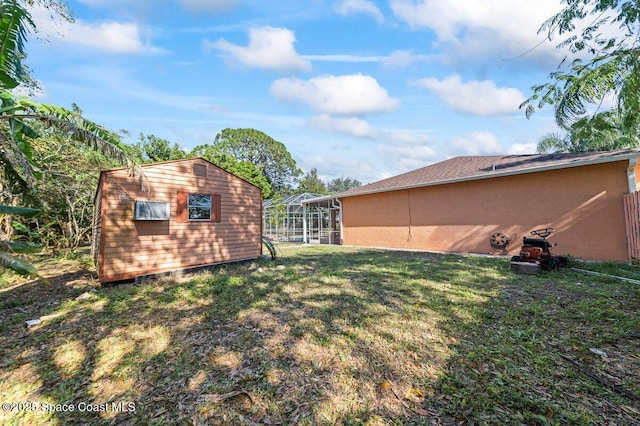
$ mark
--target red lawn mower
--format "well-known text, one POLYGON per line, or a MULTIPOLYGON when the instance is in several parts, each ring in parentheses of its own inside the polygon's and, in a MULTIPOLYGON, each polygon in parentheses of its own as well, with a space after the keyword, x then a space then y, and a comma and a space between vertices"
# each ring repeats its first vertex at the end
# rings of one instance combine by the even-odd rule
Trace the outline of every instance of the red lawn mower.
POLYGON ((531 234, 540 238, 533 238, 523 237, 523 243, 519 255, 511 258, 510 266, 512 271, 521 274, 535 274, 542 270, 555 270, 568 264, 568 258, 561 256, 553 256, 550 251, 551 247, 558 244, 551 244, 546 238, 556 230, 553 228, 544 228, 531 231, 531 234))

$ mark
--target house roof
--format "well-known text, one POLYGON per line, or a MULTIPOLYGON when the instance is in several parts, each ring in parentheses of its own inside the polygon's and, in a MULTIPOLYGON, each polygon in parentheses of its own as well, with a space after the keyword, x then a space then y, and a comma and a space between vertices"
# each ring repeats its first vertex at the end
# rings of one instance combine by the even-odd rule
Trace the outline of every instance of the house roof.
POLYGON ((339 198, 427 186, 432 186, 452 183, 536 172, 627 160, 640 157, 640 148, 620 151, 600 152, 569 154, 543 154, 521 155, 487 156, 466 156, 456 157, 399 175, 368 184, 337 194, 339 198))

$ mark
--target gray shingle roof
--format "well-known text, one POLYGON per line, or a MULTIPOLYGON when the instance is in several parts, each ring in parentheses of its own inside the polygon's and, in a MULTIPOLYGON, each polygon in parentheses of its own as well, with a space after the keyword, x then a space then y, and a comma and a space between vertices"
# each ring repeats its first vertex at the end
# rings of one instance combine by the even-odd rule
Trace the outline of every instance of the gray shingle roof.
POLYGON ((337 198, 425 186, 430 186, 458 182, 534 172, 626 160, 636 157, 640 157, 640 149, 618 151, 571 154, 543 154, 521 155, 487 156, 468 156, 456 157, 412 171, 355 188, 336 195, 337 198))

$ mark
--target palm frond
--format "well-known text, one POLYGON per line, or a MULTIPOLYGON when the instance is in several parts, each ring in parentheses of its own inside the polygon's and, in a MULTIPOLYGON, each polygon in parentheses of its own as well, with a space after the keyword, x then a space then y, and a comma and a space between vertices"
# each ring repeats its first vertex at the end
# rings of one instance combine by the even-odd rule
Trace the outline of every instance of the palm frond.
POLYGON ((20 275, 26 277, 33 277, 39 279, 43 283, 49 285, 50 283, 48 280, 40 275, 35 267, 30 262, 26 260, 4 252, 0 252, 0 267, 11 270, 20 275))
POLYGON ((40 210, 31 208, 19 207, 3 205, 0 205, 0 214, 17 215, 25 217, 32 217, 40 213, 40 210))
POLYGON ((30 120, 39 121, 50 127, 54 127, 67 135, 70 140, 77 141, 116 160, 125 166, 131 167, 132 163, 117 135, 101 126, 83 118, 79 113, 60 107, 41 103, 25 97, 18 97, 5 90, 0 89, 0 120, 6 121, 9 126, 9 132, 0 132, 0 144, 3 148, 3 152, 0 156, 0 160, 5 166, 5 170, 9 169, 11 175, 19 175, 22 182, 31 188, 39 175, 39 166, 34 162, 31 150, 31 140, 40 136, 29 124, 30 120))
POLYGON ((24 68, 22 64, 22 60, 25 56, 25 43, 28 31, 35 29, 35 25, 27 11, 19 4, 17 0, 0 0, 0 87, 10 89, 17 87, 24 78, 24 68))

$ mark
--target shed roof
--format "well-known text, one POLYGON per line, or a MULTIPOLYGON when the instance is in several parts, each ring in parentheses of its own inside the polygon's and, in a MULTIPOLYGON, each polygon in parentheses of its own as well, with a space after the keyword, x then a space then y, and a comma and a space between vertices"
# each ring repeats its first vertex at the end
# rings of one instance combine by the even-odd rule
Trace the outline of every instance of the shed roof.
POLYGON ((519 174, 532 173, 543 171, 619 161, 640 157, 640 149, 631 149, 618 151, 569 154, 542 154, 491 156, 466 156, 456 157, 412 171, 355 188, 335 195, 339 198, 404 189, 445 184, 519 174))
MULTIPOLYGON (((132 176, 138 176, 142 180, 144 177, 144 169, 149 168, 161 167, 167 164, 183 162, 205 162, 236 178, 249 184, 257 188, 262 192, 262 189, 255 184, 233 173, 202 157, 190 157, 192 158, 187 158, 157 162, 153 163, 138 164, 128 167, 121 167, 101 170, 98 185, 98 189, 100 188, 104 176, 111 173, 125 170, 129 170, 132 176)), ((94 201, 98 194, 98 190, 94 196, 94 201)))

